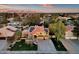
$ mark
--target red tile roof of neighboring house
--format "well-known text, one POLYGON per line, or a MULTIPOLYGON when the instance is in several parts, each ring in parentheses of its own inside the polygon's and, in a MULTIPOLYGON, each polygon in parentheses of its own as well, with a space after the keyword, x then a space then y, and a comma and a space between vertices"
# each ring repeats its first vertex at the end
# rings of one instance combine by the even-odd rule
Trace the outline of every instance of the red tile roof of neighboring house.
POLYGON ((35 29, 30 33, 33 34, 37 34, 43 32, 45 32, 44 27, 45 26, 35 26, 35 29))
POLYGON ((67 26, 66 27, 67 32, 68 31, 72 31, 74 27, 74 26, 69 25, 67 26))
POLYGON ((0 28, 0 37, 12 37, 13 36, 15 32, 13 31, 17 30, 17 29, 11 26, 5 26, 7 27, 0 28), (7 30, 7 28, 8 28, 8 29, 7 30), (10 29, 10 30, 9 31, 9 29, 10 29))

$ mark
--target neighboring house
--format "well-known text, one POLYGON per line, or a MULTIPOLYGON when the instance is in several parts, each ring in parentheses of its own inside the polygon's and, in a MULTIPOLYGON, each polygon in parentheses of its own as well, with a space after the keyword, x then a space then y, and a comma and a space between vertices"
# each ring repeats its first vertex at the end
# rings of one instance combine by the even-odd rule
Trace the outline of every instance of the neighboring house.
POLYGON ((48 39, 49 37, 49 32, 48 28, 44 28, 44 26, 31 26, 28 30, 24 30, 22 33, 24 37, 24 34, 28 35, 28 37, 32 36, 33 38, 40 39, 48 39))
POLYGON ((75 27, 71 25, 67 25, 66 28, 67 31, 72 31, 74 28, 75 27))
POLYGON ((14 18, 8 18, 7 21, 8 19, 9 23, 7 23, 7 26, 19 27, 21 26, 21 22, 19 21, 14 21, 14 18))
POLYGON ((79 17, 79 14, 69 14, 70 17, 77 18, 79 17))
POLYGON ((6 25, 16 27, 20 25, 20 23, 18 22, 11 22, 6 25))
POLYGON ((78 38, 74 36, 72 31, 74 28, 74 26, 68 25, 66 27, 65 38, 66 39, 76 39, 78 38))
POLYGON ((12 17, 7 19, 9 22, 13 22, 14 18, 12 17))
POLYGON ((72 18, 69 17, 63 17, 59 16, 58 19, 63 20, 67 20, 72 18))
POLYGON ((5 26, 7 27, 0 28, 0 39, 4 38, 4 40, 8 38, 12 38, 14 36, 15 32, 15 31, 18 29, 11 26, 5 26))

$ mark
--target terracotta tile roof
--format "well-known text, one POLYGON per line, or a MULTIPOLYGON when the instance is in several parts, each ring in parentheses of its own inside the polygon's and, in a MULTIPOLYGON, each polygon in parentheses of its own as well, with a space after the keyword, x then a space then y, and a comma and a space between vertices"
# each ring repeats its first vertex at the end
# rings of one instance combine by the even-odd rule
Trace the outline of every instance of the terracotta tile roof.
POLYGON ((43 26, 35 26, 35 29, 30 33, 33 34, 38 34, 42 32, 46 32, 45 31, 43 26))
POLYGON ((67 26, 66 27, 66 31, 72 31, 74 28, 74 26, 69 25, 67 26))
POLYGON ((9 26, 5 26, 7 27, 0 28, 0 37, 12 37, 13 36, 15 32, 7 29, 8 28, 13 30, 17 29, 16 28, 9 26))

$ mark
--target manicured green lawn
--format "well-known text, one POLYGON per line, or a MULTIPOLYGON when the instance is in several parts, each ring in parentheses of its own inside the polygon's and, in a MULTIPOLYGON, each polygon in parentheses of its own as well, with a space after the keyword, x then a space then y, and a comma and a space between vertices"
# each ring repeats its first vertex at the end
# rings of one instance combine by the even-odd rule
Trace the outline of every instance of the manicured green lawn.
POLYGON ((30 50, 28 51, 33 50, 37 50, 37 45, 33 44, 27 44, 23 41, 19 41, 21 42, 16 42, 13 47, 11 46, 9 47, 11 47, 10 51, 23 51, 30 50))

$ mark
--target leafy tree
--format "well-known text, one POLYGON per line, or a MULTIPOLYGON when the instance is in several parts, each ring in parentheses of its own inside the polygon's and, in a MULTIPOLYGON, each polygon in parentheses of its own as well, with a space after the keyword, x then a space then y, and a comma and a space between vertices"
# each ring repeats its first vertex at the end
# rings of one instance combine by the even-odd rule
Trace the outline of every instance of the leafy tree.
POLYGON ((15 34, 15 38, 16 40, 21 38, 22 32, 19 30, 17 30, 15 34))
POLYGON ((22 22, 23 22, 23 25, 33 25, 31 26, 38 24, 40 20, 40 15, 38 14, 33 14, 29 16, 25 18, 24 18, 22 22))
POLYGON ((77 36, 77 40, 79 37, 79 19, 78 19, 76 20, 75 21, 74 26, 75 26, 73 31, 72 31, 75 36, 77 36))
POLYGON ((56 20, 50 24, 49 27, 50 32, 55 35, 56 39, 58 40, 64 38, 65 32, 65 27, 64 23, 60 20, 56 20))
POLYGON ((56 22, 58 17, 59 17, 59 14, 57 13, 53 14, 52 14, 51 18, 50 23, 52 23, 56 22))
POLYGON ((47 21, 44 22, 44 27, 48 28, 49 24, 49 22, 47 21))
POLYGON ((2 18, 0 22, 2 24, 7 24, 8 23, 7 16, 6 17, 7 13, 1 13, 0 16, 1 14, 2 18))

